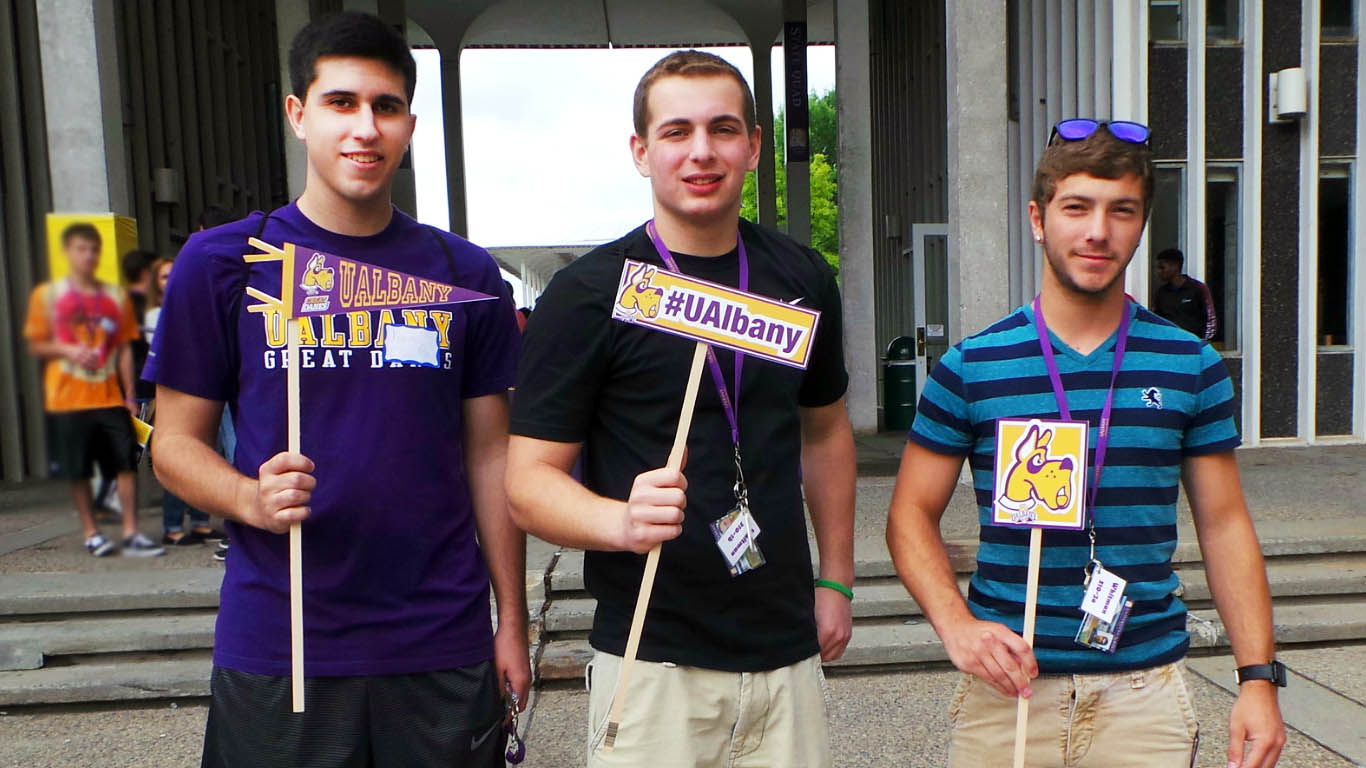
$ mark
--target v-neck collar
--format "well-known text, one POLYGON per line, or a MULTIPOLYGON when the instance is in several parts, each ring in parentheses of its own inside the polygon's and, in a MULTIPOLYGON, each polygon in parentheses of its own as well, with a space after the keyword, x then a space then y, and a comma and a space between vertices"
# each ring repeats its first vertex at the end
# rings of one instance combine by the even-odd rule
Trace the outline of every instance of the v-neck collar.
MULTIPOLYGON (((1118 340, 1119 328, 1118 324, 1109 337, 1088 354, 1084 355, 1066 343, 1049 327, 1048 332, 1049 340, 1057 354, 1067 359, 1080 368, 1088 369, 1100 362, 1110 360, 1118 340)), ((1137 303, 1126 299, 1127 310, 1130 314, 1131 326, 1137 311, 1137 303)), ((1024 311, 1031 327, 1035 320, 1032 303, 1024 305, 1024 311)))

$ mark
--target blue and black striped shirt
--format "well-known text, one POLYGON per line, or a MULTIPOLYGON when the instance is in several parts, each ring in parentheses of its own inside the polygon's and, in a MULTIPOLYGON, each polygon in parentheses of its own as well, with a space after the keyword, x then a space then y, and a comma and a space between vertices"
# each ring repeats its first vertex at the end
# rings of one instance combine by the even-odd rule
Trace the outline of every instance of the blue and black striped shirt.
MULTIPOLYGON (((1181 659, 1189 648, 1185 605, 1173 594, 1179 583, 1170 563, 1177 544, 1176 502, 1183 458, 1233 450, 1240 442, 1234 421, 1233 389, 1225 365, 1216 350, 1133 302, 1127 349, 1115 388, 1109 443, 1096 503, 1097 557, 1105 567, 1128 581, 1126 596, 1134 601, 1134 609, 1113 655, 1076 643, 1089 543, 1086 531, 1050 530, 1044 531, 1034 651, 1043 673, 1099 673, 1151 667, 1181 659)), ((1031 307, 1024 306, 946 353, 927 381, 909 438, 930 451, 968 457, 973 475, 981 529, 977 568, 971 580, 968 601, 974 616, 1022 630, 1029 546, 1029 530, 992 525, 993 468, 995 459, 995 421, 1000 418, 1059 419, 1059 409, 1042 356, 1031 307)), ((1109 387, 1117 333, 1088 355, 1081 355, 1050 334, 1073 419, 1089 421, 1092 461, 1100 414, 1109 387)))

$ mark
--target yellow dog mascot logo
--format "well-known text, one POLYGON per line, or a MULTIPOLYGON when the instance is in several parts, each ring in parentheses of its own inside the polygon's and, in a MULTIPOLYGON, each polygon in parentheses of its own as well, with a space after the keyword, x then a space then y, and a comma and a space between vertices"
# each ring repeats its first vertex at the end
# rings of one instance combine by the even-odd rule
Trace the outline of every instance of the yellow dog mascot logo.
POLYGON ((1053 511, 1062 511, 1071 501, 1073 462, 1070 457, 1055 458, 1050 456, 1047 449, 1053 437, 1052 429, 1041 430, 1038 425, 1031 425, 1024 437, 1014 445, 1014 462, 1008 471, 1004 492, 996 502, 997 506, 1011 511, 1011 523, 1027 523, 1038 519, 1034 508, 1041 503, 1053 511))
POLYGON ((331 290, 334 284, 335 269, 325 266, 325 259, 323 254, 315 252, 306 265, 300 285, 303 290, 311 296, 321 291, 325 292, 331 290))
POLYGON ((627 312, 634 312, 644 317, 652 319, 658 315, 664 290, 652 286, 652 279, 657 271, 656 267, 642 265, 630 277, 631 284, 624 289, 618 301, 621 308, 627 312))

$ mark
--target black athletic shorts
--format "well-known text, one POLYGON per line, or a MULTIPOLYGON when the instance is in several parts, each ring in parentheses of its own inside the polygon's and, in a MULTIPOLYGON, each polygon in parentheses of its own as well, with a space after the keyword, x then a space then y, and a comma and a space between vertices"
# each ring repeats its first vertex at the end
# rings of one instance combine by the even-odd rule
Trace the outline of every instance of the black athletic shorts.
POLYGON ((448 766, 463 768, 505 768, 506 735, 502 727, 504 708, 492 661, 469 667, 410 675, 355 677, 318 677, 305 679, 305 713, 292 713, 291 678, 259 675, 217 667, 211 673, 211 698, 202 759, 202 768, 392 768, 448 766))
POLYGON ((136 470, 139 449, 132 427, 129 411, 122 406, 106 408, 50 413, 51 437, 49 454, 51 475, 57 478, 80 480, 91 477, 94 465, 98 463, 103 474, 109 476, 136 470))

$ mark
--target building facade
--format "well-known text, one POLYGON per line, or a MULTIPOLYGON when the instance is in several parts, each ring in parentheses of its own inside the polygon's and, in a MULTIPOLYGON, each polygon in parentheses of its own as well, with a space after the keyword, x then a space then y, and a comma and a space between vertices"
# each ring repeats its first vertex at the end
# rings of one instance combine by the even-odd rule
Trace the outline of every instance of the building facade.
MULTIPOLYGON (((882 350, 893 337, 926 329, 926 360, 1035 294, 1042 264, 1025 219, 1033 170, 1054 122, 1073 115, 1149 123, 1159 173, 1152 220, 1126 280, 1130 294, 1147 303, 1156 287, 1152 255, 1172 246, 1185 252, 1185 271, 1210 287, 1220 324, 1212 342, 1227 362, 1239 399, 1239 420, 1246 445, 1366 440, 1366 359, 1354 349, 1366 336, 1366 269, 1362 269, 1364 197, 1357 150, 1363 140, 1360 23, 1363 4, 1356 0, 1117 0, 1016 0, 1002 4, 945 3, 941 5, 868 0, 872 225, 843 239, 842 247, 870 234, 876 346, 882 350), (1006 287, 1006 296, 975 305, 969 297, 985 282, 1006 287), (1303 99, 1273 114, 1272 98, 1303 99), (917 304, 916 277, 921 277, 931 297, 917 304), (1272 90, 1272 78, 1304 87, 1272 90), (983 57, 995 76, 981 82, 983 57)), ((846 45, 852 32, 842 28, 836 44, 846 45)))
MULTIPOLYGON (((418 43, 440 50, 452 230, 465 231, 459 52, 470 46, 526 47, 746 45, 752 48, 759 115, 770 130, 772 106, 769 48, 786 40, 836 44, 841 255, 851 417, 857 429, 876 430, 884 423, 881 356, 895 337, 911 336, 917 351, 917 387, 944 349, 1031 298, 1038 284, 1041 263, 1024 218, 1032 173, 1053 122, 1071 116, 1137 120, 1153 126, 1159 190, 1148 231, 1126 279, 1130 294, 1146 303, 1154 286, 1152 255, 1171 246, 1185 251, 1187 273, 1209 284, 1220 320, 1215 340, 1236 385, 1244 443, 1366 441, 1366 320, 1366 227, 1366 178, 1358 164, 1366 89, 1359 32, 1364 0, 549 0, 0 0, 0 477, 9 482, 43 474, 44 432, 37 368, 19 337, 28 291, 46 276, 42 217, 49 211, 111 212, 137 218, 140 247, 172 254, 210 203, 242 213, 283 203, 302 188, 303 149, 284 139, 278 104, 289 80, 281 65, 288 38, 312 16, 345 8, 375 11, 418 43)), ((773 156, 768 147, 759 168, 760 221, 775 220, 773 156)), ((514 271, 541 260, 552 269, 565 258, 556 249, 518 250, 514 271)), ((789 210, 801 209, 804 167, 788 165, 789 210)), ((411 171, 404 170, 396 194, 411 196, 411 171)))

